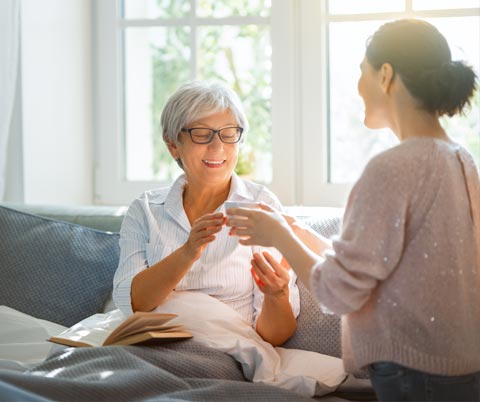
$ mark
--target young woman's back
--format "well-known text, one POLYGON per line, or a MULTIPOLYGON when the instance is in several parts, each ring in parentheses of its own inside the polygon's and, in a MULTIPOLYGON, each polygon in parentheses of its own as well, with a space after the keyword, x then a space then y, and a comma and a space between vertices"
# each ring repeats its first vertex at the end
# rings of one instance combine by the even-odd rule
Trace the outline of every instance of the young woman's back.
POLYGON ((350 195, 341 238, 334 242, 335 255, 330 256, 312 276, 312 290, 336 313, 347 314, 343 351, 347 371, 354 371, 374 361, 391 361, 426 372, 444 375, 459 375, 476 371, 480 366, 480 275, 478 271, 475 238, 471 207, 480 208, 480 203, 474 204, 470 198, 467 182, 479 181, 471 156, 457 144, 433 138, 412 138, 372 159, 350 195), (335 294, 328 298, 329 289, 335 289, 335 294))

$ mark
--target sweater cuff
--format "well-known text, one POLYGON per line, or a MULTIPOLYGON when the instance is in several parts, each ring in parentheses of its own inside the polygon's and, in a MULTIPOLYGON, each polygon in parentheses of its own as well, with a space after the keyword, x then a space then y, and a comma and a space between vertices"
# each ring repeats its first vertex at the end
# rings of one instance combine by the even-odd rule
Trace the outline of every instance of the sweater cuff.
POLYGON ((320 301, 319 296, 322 292, 320 288, 321 283, 322 279, 321 276, 322 266, 325 260, 323 257, 319 261, 315 262, 310 271, 310 285, 311 293, 314 297, 318 303, 321 309, 324 314, 336 314, 328 308, 320 301))

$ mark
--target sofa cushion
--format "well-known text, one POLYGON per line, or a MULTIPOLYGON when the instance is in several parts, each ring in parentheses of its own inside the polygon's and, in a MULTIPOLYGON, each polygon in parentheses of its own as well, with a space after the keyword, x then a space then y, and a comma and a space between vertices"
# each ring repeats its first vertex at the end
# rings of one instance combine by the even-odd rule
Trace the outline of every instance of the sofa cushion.
POLYGON ((100 231, 69 223, 58 221, 21 212, 0 206, 0 305, 5 305, 33 316, 67 326, 71 326, 84 318, 101 311, 111 291, 113 278, 119 258, 118 234, 100 231))
POLYGON ((128 207, 124 206, 101 206, 85 205, 87 206, 61 205, 29 204, 13 203, 1 202, 0 206, 4 206, 8 208, 57 220, 69 222, 103 231, 119 232, 120 230, 122 221, 127 211, 128 207))
POLYGON ((336 357, 341 357, 340 317, 338 316, 323 313, 319 305, 311 294, 301 282, 298 282, 300 293, 300 301, 301 309, 297 321, 297 329, 293 337, 283 344, 282 347, 312 351, 336 357))
MULTIPOLYGON (((315 298, 301 282, 298 283, 300 294, 300 313, 297 320, 297 329, 293 337, 286 342, 282 347, 314 351, 320 353, 338 357, 341 357, 340 330, 341 332, 340 317, 338 316, 324 313, 317 302, 315 298)), ((339 208, 327 208, 297 207, 299 208, 289 208, 288 213, 295 215, 298 220, 308 225, 324 237, 330 238, 340 232, 343 210, 339 208)))

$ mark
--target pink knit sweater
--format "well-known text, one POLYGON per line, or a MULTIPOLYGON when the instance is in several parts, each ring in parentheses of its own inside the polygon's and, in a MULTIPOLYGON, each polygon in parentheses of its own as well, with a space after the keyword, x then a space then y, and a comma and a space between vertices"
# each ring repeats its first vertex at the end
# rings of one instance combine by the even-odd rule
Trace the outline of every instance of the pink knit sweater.
POLYGON ((351 192, 346 209, 341 236, 333 242, 334 251, 312 269, 311 290, 322 305, 335 313, 342 315, 342 343, 345 368, 349 373, 375 361, 390 361, 429 373, 447 375, 458 375, 480 371, 480 182, 477 170, 470 154, 457 144, 430 138, 412 138, 372 159, 351 192))

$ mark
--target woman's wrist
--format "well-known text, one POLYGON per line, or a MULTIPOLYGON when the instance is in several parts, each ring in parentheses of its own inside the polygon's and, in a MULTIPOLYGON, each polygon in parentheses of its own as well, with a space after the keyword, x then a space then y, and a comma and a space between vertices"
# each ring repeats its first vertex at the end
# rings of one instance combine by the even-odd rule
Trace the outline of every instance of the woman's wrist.
POLYGON ((289 303, 289 294, 288 285, 287 288, 282 290, 275 293, 264 293, 264 302, 275 304, 281 304, 287 302, 289 303))
POLYGON ((198 258, 199 260, 199 256, 197 257, 196 253, 192 251, 190 247, 189 248, 188 243, 186 243, 183 245, 176 251, 180 253, 180 258, 187 264, 193 264, 198 258))
POLYGON ((303 233, 306 231, 308 231, 308 226, 304 223, 300 221, 296 220, 291 223, 290 222, 290 226, 293 231, 297 236, 301 238, 303 233))
POLYGON ((284 299, 289 300, 289 281, 290 277, 287 278, 289 279, 285 278, 285 281, 277 291, 273 293, 270 293, 270 297, 271 296, 277 300, 282 300, 284 299))
POLYGON ((277 232, 276 233, 276 237, 274 243, 274 247, 275 247, 283 254, 285 254, 283 250, 288 249, 289 245, 292 241, 292 239, 296 237, 295 231, 293 229, 290 225, 282 225, 279 231, 277 232))

